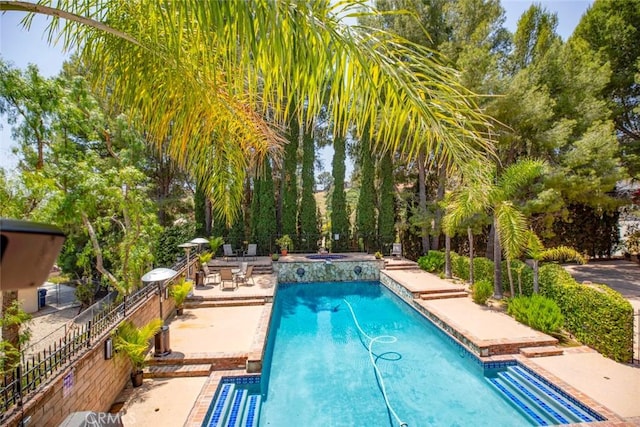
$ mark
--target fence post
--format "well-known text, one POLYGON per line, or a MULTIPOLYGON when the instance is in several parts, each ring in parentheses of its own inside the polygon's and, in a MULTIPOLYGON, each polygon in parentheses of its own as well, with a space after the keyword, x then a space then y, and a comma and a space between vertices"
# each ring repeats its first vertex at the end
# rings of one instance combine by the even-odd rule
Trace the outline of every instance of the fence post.
POLYGON ((92 324, 92 320, 89 320, 87 326, 88 326, 87 333, 87 348, 89 348, 91 343, 91 336, 92 324))
POLYGON ((16 381, 16 391, 17 397, 16 402, 19 402, 19 405, 22 406, 22 369, 21 365, 18 365, 15 370, 17 378, 13 379, 16 381))

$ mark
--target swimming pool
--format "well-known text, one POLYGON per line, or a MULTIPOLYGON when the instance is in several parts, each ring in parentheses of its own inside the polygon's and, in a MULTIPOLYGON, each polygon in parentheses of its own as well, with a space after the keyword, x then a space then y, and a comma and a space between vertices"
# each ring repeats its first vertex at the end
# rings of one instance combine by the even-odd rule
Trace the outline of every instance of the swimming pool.
POLYGON ((259 426, 397 426, 405 423, 410 426, 445 425, 484 425, 499 426, 532 425, 531 421, 519 412, 487 382, 482 365, 458 346, 452 344, 444 334, 385 287, 376 282, 334 282, 308 284, 280 284, 274 306, 262 377, 262 405, 259 426))

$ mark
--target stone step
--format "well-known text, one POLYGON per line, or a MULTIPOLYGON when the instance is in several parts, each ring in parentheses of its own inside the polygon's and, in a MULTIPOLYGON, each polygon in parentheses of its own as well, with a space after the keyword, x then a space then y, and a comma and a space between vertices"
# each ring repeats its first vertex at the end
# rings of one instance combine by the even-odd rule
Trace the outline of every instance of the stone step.
POLYGON ((397 264, 389 264, 385 265, 384 269, 389 270, 418 270, 419 268, 420 267, 415 264, 399 264, 395 263, 397 264))
POLYGON ((425 300, 447 299, 450 298, 464 298, 468 296, 468 293, 465 291, 447 291, 443 292, 437 292, 423 293, 420 295, 420 299, 425 300))
POLYGON ((563 349, 556 346, 541 346, 539 347, 524 347, 519 349, 520 353, 524 356, 529 358, 540 357, 555 356, 563 354, 563 349))
POLYGON ((445 287, 447 288, 442 288, 424 289, 419 291, 421 295, 436 294, 446 293, 459 292, 465 292, 466 294, 466 290, 464 286, 460 286, 452 285, 450 286, 445 287))
POLYGON ((227 298, 228 299, 188 299, 185 303, 185 308, 201 308, 224 307, 248 306, 265 305, 265 298, 235 298, 231 299, 227 298))
POLYGON ((149 366, 183 365, 187 366, 196 365, 210 365, 212 370, 236 369, 246 367, 247 357, 246 352, 218 352, 182 353, 176 350, 171 353, 161 357, 152 357, 146 358, 149 366))
POLYGON ((211 370, 211 364, 197 364, 195 365, 153 365, 146 368, 144 374, 145 378, 161 378, 184 377, 191 377, 208 376, 211 370))

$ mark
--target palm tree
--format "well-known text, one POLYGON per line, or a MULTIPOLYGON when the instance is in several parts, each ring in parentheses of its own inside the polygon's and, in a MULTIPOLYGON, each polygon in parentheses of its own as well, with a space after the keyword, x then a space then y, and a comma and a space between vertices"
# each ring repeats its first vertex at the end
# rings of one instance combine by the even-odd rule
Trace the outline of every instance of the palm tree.
POLYGON ((283 141, 280 130, 292 115, 297 115, 300 122, 313 120, 326 105, 337 134, 344 135, 351 126, 364 130, 367 123, 375 123, 375 134, 370 135, 375 149, 401 151, 409 158, 416 159, 420 152, 439 152, 449 164, 461 164, 491 147, 484 135, 490 121, 475 107, 474 96, 459 83, 457 73, 443 64, 436 53, 381 29, 345 25, 345 19, 375 13, 365 2, 270 0, 208 2, 188 0, 167 3, 154 0, 140 0, 134 3, 93 0, 49 0, 40 4, 0 0, 0 9, 40 13, 63 18, 54 20, 50 29, 50 41, 60 37, 66 47, 75 47, 95 85, 110 101, 128 109, 129 116, 139 120, 152 141, 158 148, 168 140, 166 152, 206 188, 217 214, 231 222, 240 207, 247 172, 269 154, 279 155, 283 141))
POLYGON ((533 291, 536 295, 539 291, 539 261, 574 261, 584 265, 587 261, 585 257, 574 249, 569 247, 563 246, 552 248, 545 248, 543 244, 537 235, 531 231, 528 234, 527 254, 533 261, 533 291))
POLYGON ((523 159, 509 166, 498 177, 496 165, 471 162, 463 173, 466 181, 447 198, 446 214, 443 220, 443 228, 447 234, 452 234, 461 224, 468 224, 474 217, 483 213, 491 213, 493 217, 494 239, 494 296, 497 300, 502 298, 501 273, 501 259, 503 250, 507 260, 511 291, 512 296, 515 293, 509 265, 509 261, 517 257, 526 246, 527 238, 527 225, 526 218, 513 202, 519 191, 543 173, 544 162, 531 159, 523 159))

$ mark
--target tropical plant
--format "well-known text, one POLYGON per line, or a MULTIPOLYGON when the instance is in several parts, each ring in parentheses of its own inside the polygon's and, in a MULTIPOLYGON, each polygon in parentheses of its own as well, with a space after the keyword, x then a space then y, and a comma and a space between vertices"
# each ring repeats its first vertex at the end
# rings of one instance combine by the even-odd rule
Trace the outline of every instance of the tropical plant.
POLYGON ((201 269, 202 267, 202 266, 206 264, 211 260, 213 256, 212 252, 207 251, 197 255, 198 256, 198 260, 200 267, 201 269))
POLYGON ((379 251, 378 251, 374 253, 374 257, 377 259, 381 259, 383 258, 383 254, 379 251))
MULTIPOLYGON (((494 251, 494 294, 497 299, 502 298, 501 270, 501 259, 503 250, 508 264, 519 255, 526 246, 527 240, 527 224, 525 216, 518 208, 515 203, 519 191, 542 174, 545 163, 539 160, 523 159, 505 168, 499 175, 495 165, 470 162, 464 170, 465 180, 446 201, 447 209, 443 222, 443 227, 447 233, 454 233, 458 228, 482 213, 491 213, 493 217, 494 251)), ((515 294, 511 269, 508 270, 511 295, 515 294)))
POLYGON ((143 0, 134 7, 125 7, 123 3, 79 0, 48 0, 41 4, 1 1, 0 10, 19 10, 56 16, 63 19, 50 26, 50 40, 61 38, 67 46, 74 46, 86 66, 93 70, 94 84, 109 93, 114 103, 134 109, 132 117, 139 117, 156 144, 169 140, 165 150, 183 167, 189 169, 207 190, 218 217, 234 218, 239 210, 248 166, 271 151, 279 151, 282 139, 265 118, 281 124, 296 116, 303 122, 303 105, 309 122, 324 108, 331 112, 337 134, 344 135, 352 124, 363 130, 365 123, 376 123, 375 148, 405 151, 412 158, 419 152, 439 152, 451 163, 463 163, 490 145, 484 134, 489 122, 475 106, 472 95, 458 80, 456 72, 444 65, 435 52, 384 30, 347 26, 344 19, 378 13, 363 2, 297 1, 217 2, 183 1, 167 4, 153 0, 143 0))
POLYGON ((528 234, 527 255, 533 260, 533 291, 536 295, 539 291, 539 265, 540 261, 574 261, 584 265, 587 261, 586 258, 581 254, 572 248, 564 246, 546 249, 537 235, 530 231, 528 234))
POLYGON ((220 236, 216 236, 218 237, 211 237, 209 240, 209 244, 211 252, 212 257, 216 257, 215 256, 219 248, 224 244, 224 239, 220 236))
POLYGON ((281 249, 285 251, 294 249, 293 248, 293 242, 289 235, 287 234, 286 234, 280 237, 281 238, 276 239, 276 243, 281 249))
POLYGON ((150 340, 160 331, 163 321, 157 317, 138 329, 131 320, 127 320, 120 324, 113 334, 114 342, 114 350, 123 354, 130 360, 132 367, 132 373, 138 373, 147 365, 146 358, 150 343, 150 340))
MULTIPOLYGON (((9 299, 3 298, 2 315, 0 318, 0 327, 2 331, 2 339, 0 342, 0 373, 11 369, 15 367, 19 364, 21 351, 31 338, 31 331, 28 324, 29 320, 32 318, 30 314, 26 313, 22 307, 21 302, 16 298, 9 299)), ((3 297, 9 294, 17 294, 16 290, 8 292, 3 292, 3 297)))
POLYGON ((186 299, 193 288, 192 281, 187 281, 183 278, 182 278, 170 287, 170 294, 174 299, 176 307, 180 311, 183 307, 186 299))

